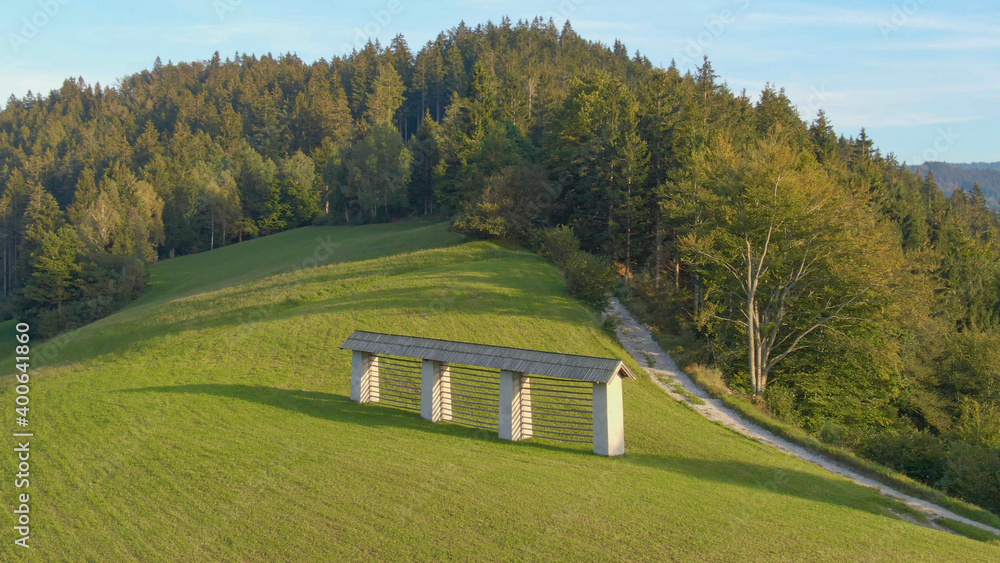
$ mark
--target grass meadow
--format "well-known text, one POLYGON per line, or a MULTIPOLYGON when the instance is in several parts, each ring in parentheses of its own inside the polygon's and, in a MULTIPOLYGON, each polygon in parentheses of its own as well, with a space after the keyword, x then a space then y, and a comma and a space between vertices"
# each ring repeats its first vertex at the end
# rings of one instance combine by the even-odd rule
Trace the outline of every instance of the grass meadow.
MULTIPOLYGON (((468 242, 437 224, 415 222, 351 228, 304 228, 154 265, 148 293, 128 308, 32 351, 47 363, 32 373, 31 549, 15 552, 31 560, 169 560, 496 559, 777 560, 998 561, 1000 547, 908 523, 894 515, 906 510, 892 500, 710 422, 665 395, 646 377, 625 384, 626 455, 614 460, 593 455, 588 448, 538 440, 506 444, 487 431, 422 421, 417 413, 349 402, 351 355, 338 347, 355 328, 625 359, 625 352, 601 326, 600 316, 566 294, 561 277, 550 264, 526 251, 489 242, 468 242)), ((13 502, 14 454, 0 454, 3 507, 13 502)), ((0 397, 5 427, 13 428, 13 378, 0 377, 0 397)), ((0 554, 13 553, 13 515, 6 509, 0 517, 4 539, 0 554)), ((3 373, 13 372, 13 357, 6 358, 3 373)))

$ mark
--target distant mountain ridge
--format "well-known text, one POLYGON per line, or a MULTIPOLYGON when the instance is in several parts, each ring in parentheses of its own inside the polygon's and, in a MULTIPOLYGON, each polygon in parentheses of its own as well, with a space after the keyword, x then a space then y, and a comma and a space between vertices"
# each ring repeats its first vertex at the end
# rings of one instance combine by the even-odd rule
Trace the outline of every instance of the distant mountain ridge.
POLYGON ((910 167, 915 171, 926 176, 928 172, 933 172, 935 178, 942 191, 949 196, 958 189, 971 192, 975 183, 979 185, 991 206, 1000 209, 1000 162, 987 163, 983 162, 975 163, 959 163, 927 162, 921 165, 910 167))
POLYGON ((951 163, 952 166, 966 170, 995 170, 1000 171, 1000 162, 974 162, 972 163, 951 163))

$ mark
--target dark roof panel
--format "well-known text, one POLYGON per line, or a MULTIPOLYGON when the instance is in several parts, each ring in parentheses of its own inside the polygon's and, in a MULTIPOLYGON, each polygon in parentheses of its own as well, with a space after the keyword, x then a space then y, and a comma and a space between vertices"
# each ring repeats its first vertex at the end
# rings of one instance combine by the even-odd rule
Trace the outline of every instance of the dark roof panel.
POLYGON ((524 349, 415 337, 355 331, 340 348, 377 354, 392 355, 479 366, 545 376, 601 383, 607 383, 617 375, 631 379, 636 378, 622 361, 614 359, 555 353, 524 349))

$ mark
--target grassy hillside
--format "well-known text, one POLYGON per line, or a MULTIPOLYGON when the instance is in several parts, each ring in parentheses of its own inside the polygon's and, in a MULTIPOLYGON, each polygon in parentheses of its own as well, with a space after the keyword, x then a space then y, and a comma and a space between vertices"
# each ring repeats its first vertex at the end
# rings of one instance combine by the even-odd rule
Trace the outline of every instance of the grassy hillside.
MULTIPOLYGON (((999 547, 905 523, 891 514, 899 506, 875 493, 717 426, 669 399, 645 378, 625 385, 627 456, 605 459, 580 448, 537 440, 513 444, 499 441, 493 433, 421 421, 418 414, 349 402, 350 355, 337 347, 355 328, 625 358, 625 353, 600 327, 600 319, 567 295, 556 271, 537 256, 491 243, 462 241, 439 225, 409 224, 356 228, 307 228, 155 265, 150 293, 128 309, 73 333, 50 348, 53 360, 33 377, 31 424, 37 434, 32 469, 33 522, 31 555, 39 559, 162 560, 390 558, 653 559, 998 560, 999 547), (326 260, 317 238, 335 247, 326 260)), ((12 378, 0 379, 0 401, 5 417, 13 417, 12 378)), ((13 518, 7 509, 0 518, 5 538, 0 554, 11 552, 13 518)), ((4 476, 14 473, 10 451, 0 456, 4 476)), ((15 495, 8 478, 0 488, 5 504, 15 495)))

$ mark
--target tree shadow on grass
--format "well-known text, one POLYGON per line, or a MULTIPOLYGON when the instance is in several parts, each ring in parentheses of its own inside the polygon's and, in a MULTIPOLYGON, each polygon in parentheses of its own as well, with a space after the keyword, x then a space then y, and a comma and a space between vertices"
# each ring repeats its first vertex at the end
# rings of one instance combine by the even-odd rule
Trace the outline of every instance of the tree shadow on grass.
MULTIPOLYGON (((222 302, 171 302, 162 310, 148 310, 152 318, 132 318, 127 322, 117 323, 110 317, 81 329, 68 342, 73 345, 44 363, 50 365, 89 359, 110 352, 141 354, 166 338, 189 331, 218 330, 226 333, 223 338, 241 336, 248 327, 267 322, 278 322, 307 315, 349 313, 361 317, 377 318, 384 310, 400 311, 430 327, 436 317, 457 311, 486 312, 496 315, 529 314, 534 317, 558 320, 579 318, 580 304, 567 297, 556 298, 525 283, 524 279, 550 281, 552 267, 540 259, 525 260, 504 250, 472 249, 469 256, 453 256, 442 262, 441 248, 426 250, 417 263, 411 263, 402 258, 400 263, 387 264, 369 260, 367 266, 353 270, 309 270, 301 276, 273 276, 259 281, 257 286, 221 297, 222 302), (375 288, 375 284, 396 276, 407 280, 408 287, 375 288), (502 270, 511 262, 520 269, 515 277, 502 270), (155 320, 164 311, 169 313, 165 318, 155 320), (242 301, 250 303, 229 307, 242 301)), ((378 326, 353 326, 371 330, 388 329, 378 326)))
MULTIPOLYGON (((386 311, 402 312, 412 317, 427 317, 428 323, 437 315, 446 315, 455 312, 482 313, 497 315, 529 314, 533 317, 550 320, 578 320, 582 309, 580 304, 568 297, 540 294, 520 285, 516 279, 509 279, 491 272, 464 272, 457 282, 449 284, 449 277, 454 276, 454 272, 438 272, 427 274, 414 271, 400 273, 411 287, 372 288, 372 279, 361 278, 331 294, 300 300, 294 297, 270 301, 262 299, 262 304, 252 304, 218 313, 210 307, 200 304, 191 304, 192 318, 163 327, 164 331, 174 334, 190 330, 222 329, 239 332, 249 324, 260 322, 278 322, 307 315, 350 313, 358 317, 377 319, 380 313, 386 311), (199 307, 206 311, 198 312, 199 307)), ((339 280, 330 279, 327 283, 331 285, 339 280)))
POLYGON ((308 227, 250 240, 240 244, 223 246, 209 252, 196 253, 157 263, 155 267, 162 269, 169 263, 168 272, 162 272, 151 279, 146 292, 135 304, 145 304, 152 300, 177 299, 193 293, 203 293, 244 281, 259 279, 295 269, 363 261, 428 249, 442 249, 460 245, 467 242, 460 237, 428 235, 428 231, 441 227, 440 223, 431 223, 419 220, 396 223, 347 227, 308 227), (229 260, 236 258, 242 262, 241 275, 225 270, 229 260), (207 277, 214 278, 206 283, 205 269, 219 271, 214 276, 211 271, 207 277), (298 240, 298 235, 309 234, 309 240, 298 240), (278 245, 287 245, 284 252, 279 252, 278 245), (249 249, 258 250, 254 255, 248 255, 249 249))
MULTIPOLYGON (((308 227, 318 236, 337 236, 333 242, 325 246, 309 241, 304 244, 294 241, 289 249, 283 253, 275 244, 294 234, 290 231, 219 248, 213 251, 183 256, 171 261, 172 269, 165 280, 155 275, 144 295, 108 316, 40 343, 35 367, 48 367, 86 360, 118 349, 126 343, 132 351, 140 350, 145 346, 135 343, 136 339, 150 340, 201 327, 191 323, 165 323, 154 325, 142 325, 137 333, 134 318, 127 316, 138 311, 154 314, 161 308, 193 295, 211 292, 234 285, 275 278, 274 286, 299 284, 299 277, 283 275, 295 272, 308 277, 316 267, 341 266, 424 252, 444 251, 469 243, 461 237, 424 235, 440 224, 418 221, 355 227, 308 227), (226 265, 234 253, 246 253, 263 243, 267 260, 260 260, 255 256, 248 257, 248 261, 261 263, 242 275, 227 275, 205 282, 202 270, 219 262, 226 265), (321 260, 315 260, 317 248, 331 251, 321 260)), ((271 310, 264 308, 264 314, 254 311, 247 313, 253 318, 268 318, 271 310)), ((100 299, 114 298, 114 293, 100 295, 100 299)), ((489 249, 480 252, 489 255, 489 249)))
POLYGON ((239 399, 322 419, 370 427, 389 427, 413 429, 463 438, 480 440, 484 438, 483 431, 452 424, 432 424, 421 418, 420 413, 378 404, 359 404, 342 395, 315 391, 307 391, 238 384, 190 384, 188 385, 147 387, 123 390, 132 393, 170 393, 199 394, 239 399))
MULTIPOLYGON (((496 433, 453 424, 441 423, 434 424, 422 419, 418 413, 376 404, 359 405, 343 395, 314 391, 306 391, 237 384, 190 384, 186 385, 149 387, 124 390, 133 393, 174 393, 199 394, 239 399, 322 419, 369 427, 390 427, 410 429, 462 439, 502 443, 514 448, 529 448, 580 455, 590 462, 601 461, 589 449, 548 443, 536 439, 515 443, 500 440, 496 433)), ((712 460, 639 452, 604 461, 659 470, 704 480, 860 510, 881 516, 887 516, 885 506, 892 501, 873 491, 867 494, 848 481, 796 470, 736 460, 712 460)))

